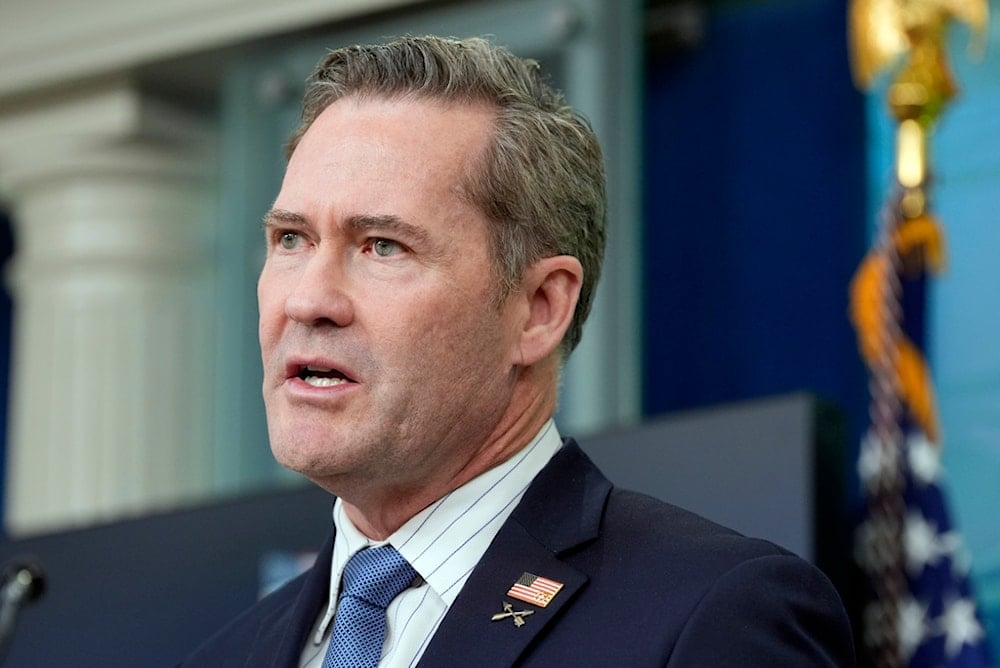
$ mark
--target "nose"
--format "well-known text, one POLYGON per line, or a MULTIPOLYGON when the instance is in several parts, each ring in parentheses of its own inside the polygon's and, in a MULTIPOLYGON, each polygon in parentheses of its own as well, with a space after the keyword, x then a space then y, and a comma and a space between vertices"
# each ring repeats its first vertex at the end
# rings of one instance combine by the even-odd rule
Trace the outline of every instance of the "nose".
POLYGON ((309 326, 321 326, 325 324, 337 327, 345 327, 353 321, 353 303, 347 291, 347 283, 343 265, 333 253, 325 253, 321 251, 316 253, 305 262, 285 300, 285 312, 290 319, 309 326))

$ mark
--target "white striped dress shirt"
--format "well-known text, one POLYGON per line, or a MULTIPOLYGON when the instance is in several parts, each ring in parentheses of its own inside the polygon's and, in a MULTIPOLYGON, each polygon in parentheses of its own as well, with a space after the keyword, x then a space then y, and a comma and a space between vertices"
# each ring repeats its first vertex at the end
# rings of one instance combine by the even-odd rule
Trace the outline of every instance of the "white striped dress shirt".
POLYGON ((441 621, 475 566, 534 478, 561 446, 561 437, 550 419, 528 445, 504 463, 487 471, 435 502, 412 518, 385 541, 373 542, 356 529, 345 513, 339 498, 335 503, 333 513, 336 535, 332 559, 329 602, 301 656, 300 668, 321 668, 328 644, 343 571, 351 555, 364 548, 390 544, 411 564, 422 579, 418 586, 409 588, 392 601, 387 611, 387 631, 380 668, 416 665, 441 621))

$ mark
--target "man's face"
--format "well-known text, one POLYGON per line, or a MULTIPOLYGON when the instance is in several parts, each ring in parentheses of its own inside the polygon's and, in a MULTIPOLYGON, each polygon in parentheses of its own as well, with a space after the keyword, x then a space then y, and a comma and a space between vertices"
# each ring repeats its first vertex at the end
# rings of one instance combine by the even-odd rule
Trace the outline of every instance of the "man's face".
POLYGON ((463 175, 476 168, 492 129, 492 115, 486 108, 419 101, 360 100, 349 98, 334 103, 317 118, 292 154, 281 189, 265 223, 268 253, 258 286, 265 400, 272 449, 277 461, 345 497, 374 483, 402 494, 457 475, 487 443, 510 404, 516 348, 516 310, 510 304, 496 308, 485 218, 463 198, 459 188, 463 175))

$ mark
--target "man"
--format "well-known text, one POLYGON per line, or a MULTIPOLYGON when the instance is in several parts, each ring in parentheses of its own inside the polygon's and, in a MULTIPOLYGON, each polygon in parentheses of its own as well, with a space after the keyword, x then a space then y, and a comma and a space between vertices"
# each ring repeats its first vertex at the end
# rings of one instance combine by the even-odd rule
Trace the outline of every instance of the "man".
POLYGON ((265 398, 272 449, 277 459, 335 495, 334 532, 312 569, 254 607, 201 647, 186 666, 445 666, 846 665, 854 662, 849 629, 838 596, 818 570, 769 543, 748 539, 674 507, 611 486, 571 439, 562 441, 552 421, 561 364, 578 341, 595 289, 604 242, 604 180, 599 147, 591 130, 540 77, 538 67, 482 40, 454 41, 428 37, 334 51, 319 65, 306 91, 302 123, 288 144, 289 161, 282 187, 264 222, 268 252, 258 287, 265 398), (377 581, 378 596, 356 593, 357 581, 377 581))

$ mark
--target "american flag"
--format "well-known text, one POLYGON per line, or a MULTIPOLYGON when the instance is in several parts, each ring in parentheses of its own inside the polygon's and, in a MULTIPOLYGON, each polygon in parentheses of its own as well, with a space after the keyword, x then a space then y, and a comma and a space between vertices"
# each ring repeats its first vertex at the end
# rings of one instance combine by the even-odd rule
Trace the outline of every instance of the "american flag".
POLYGON ((992 665, 985 631, 970 587, 969 568, 958 532, 951 522, 944 493, 938 427, 929 369, 923 354, 924 305, 929 258, 941 244, 940 228, 930 215, 906 220, 897 215, 897 207, 889 205, 883 215, 881 242, 868 254, 852 285, 852 317, 858 331, 860 348, 871 375, 871 425, 859 449, 858 472, 867 508, 855 538, 856 559, 867 575, 872 589, 863 616, 863 641, 869 652, 861 662, 880 667, 980 667, 992 665))
POLYGON ((881 72, 903 62, 887 89, 888 106, 896 123, 895 182, 884 204, 877 243, 865 258, 851 285, 851 317, 858 334, 859 347, 870 374, 870 427, 859 450, 858 471, 866 503, 864 520, 858 527, 855 543, 857 561, 867 575, 872 594, 863 615, 863 641, 870 654, 859 657, 877 667, 974 667, 991 665, 983 626, 969 583, 969 572, 958 533, 951 521, 944 494, 940 451, 942 441, 929 366, 924 351, 927 276, 942 266, 944 246, 942 228, 930 209, 929 133, 957 88, 947 60, 947 23, 957 18, 987 37, 988 0, 967 0, 961 12, 936 11, 947 3, 852 0, 848 9, 853 78, 866 90, 881 72), (900 38, 894 47, 886 48, 886 35, 900 38))
POLYGON ((506 594, 511 597, 541 607, 546 607, 555 595, 563 588, 563 584, 552 580, 529 573, 524 572, 506 594))

